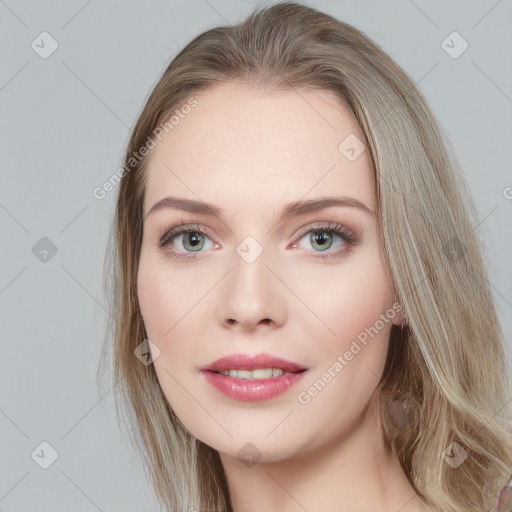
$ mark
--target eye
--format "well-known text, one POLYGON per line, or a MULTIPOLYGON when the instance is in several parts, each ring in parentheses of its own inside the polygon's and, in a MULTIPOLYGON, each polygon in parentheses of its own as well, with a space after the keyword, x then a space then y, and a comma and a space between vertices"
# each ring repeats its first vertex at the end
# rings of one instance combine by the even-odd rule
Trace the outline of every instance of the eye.
POLYGON ((306 249, 313 248, 313 252, 326 254, 317 255, 321 257, 331 257, 342 256, 350 250, 351 246, 355 245, 357 241, 353 233, 343 225, 335 223, 328 223, 315 226, 313 229, 310 228, 300 236, 299 243, 294 243, 292 247, 305 247, 300 244, 304 239, 306 249))
MULTIPOLYGON (((299 247, 304 248, 311 252, 316 253, 314 257, 326 258, 341 257, 348 253, 358 241, 352 232, 346 227, 337 223, 331 223, 319 222, 313 229, 310 225, 307 230, 302 232, 297 241, 290 246, 294 248, 299 247)), ((166 228, 158 243, 158 248, 164 251, 166 255, 177 258, 194 258, 196 254, 220 247, 220 246, 209 232, 197 224, 187 224, 181 219, 166 228)))
POLYGON ((204 252, 203 249, 211 249, 219 245, 213 241, 208 232, 197 225, 184 225, 179 222, 168 227, 160 239, 158 243, 159 248, 163 249, 166 253, 173 257, 181 257, 188 258, 187 253, 193 256, 194 253, 204 252))

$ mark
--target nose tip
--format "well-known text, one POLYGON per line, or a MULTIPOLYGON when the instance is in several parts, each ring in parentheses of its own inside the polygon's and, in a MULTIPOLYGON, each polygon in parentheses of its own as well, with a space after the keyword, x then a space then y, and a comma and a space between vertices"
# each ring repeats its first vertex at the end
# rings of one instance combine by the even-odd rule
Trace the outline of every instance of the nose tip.
POLYGON ((261 257, 249 265, 241 259, 237 259, 236 269, 231 274, 229 279, 225 280, 222 287, 220 296, 216 297, 216 316, 220 325, 231 330, 248 332, 254 330, 269 330, 283 325, 286 320, 286 305, 279 281, 275 279, 272 272, 268 272, 261 257))

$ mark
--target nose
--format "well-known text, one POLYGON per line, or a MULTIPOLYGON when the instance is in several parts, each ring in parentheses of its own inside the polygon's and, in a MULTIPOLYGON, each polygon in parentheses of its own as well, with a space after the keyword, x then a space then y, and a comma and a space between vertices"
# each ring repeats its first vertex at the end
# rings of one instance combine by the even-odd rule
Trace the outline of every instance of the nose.
POLYGON ((267 329, 279 327, 285 323, 287 314, 285 296, 283 285, 271 270, 267 267, 268 260, 264 251, 256 260, 249 263, 235 253, 233 269, 223 281, 221 294, 217 303, 216 312, 219 321, 225 328, 234 329, 246 332, 256 329, 267 329))

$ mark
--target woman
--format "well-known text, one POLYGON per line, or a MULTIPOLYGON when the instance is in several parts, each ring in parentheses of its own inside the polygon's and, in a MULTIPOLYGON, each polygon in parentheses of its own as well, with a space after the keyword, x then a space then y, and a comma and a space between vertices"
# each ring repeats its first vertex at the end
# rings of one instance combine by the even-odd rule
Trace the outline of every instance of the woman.
POLYGON ((144 457, 159 500, 171 511, 333 510, 368 511, 508 511, 511 488, 505 486, 512 470, 511 396, 503 341, 481 254, 457 175, 460 171, 424 98, 403 71, 375 44, 355 28, 305 6, 285 2, 256 12, 240 25, 209 30, 192 41, 171 63, 151 94, 129 141, 116 209, 114 245, 107 274, 112 276, 112 340, 116 401, 144 457))

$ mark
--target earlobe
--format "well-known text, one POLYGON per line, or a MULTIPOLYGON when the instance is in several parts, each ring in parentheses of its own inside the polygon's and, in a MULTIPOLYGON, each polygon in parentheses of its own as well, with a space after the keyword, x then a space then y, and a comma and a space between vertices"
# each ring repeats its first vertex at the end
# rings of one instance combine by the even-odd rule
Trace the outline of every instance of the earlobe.
POLYGON ((407 323, 403 307, 401 303, 397 302, 393 305, 394 312, 395 310, 395 315, 393 318, 392 323, 400 327, 403 327, 407 325, 407 323))

